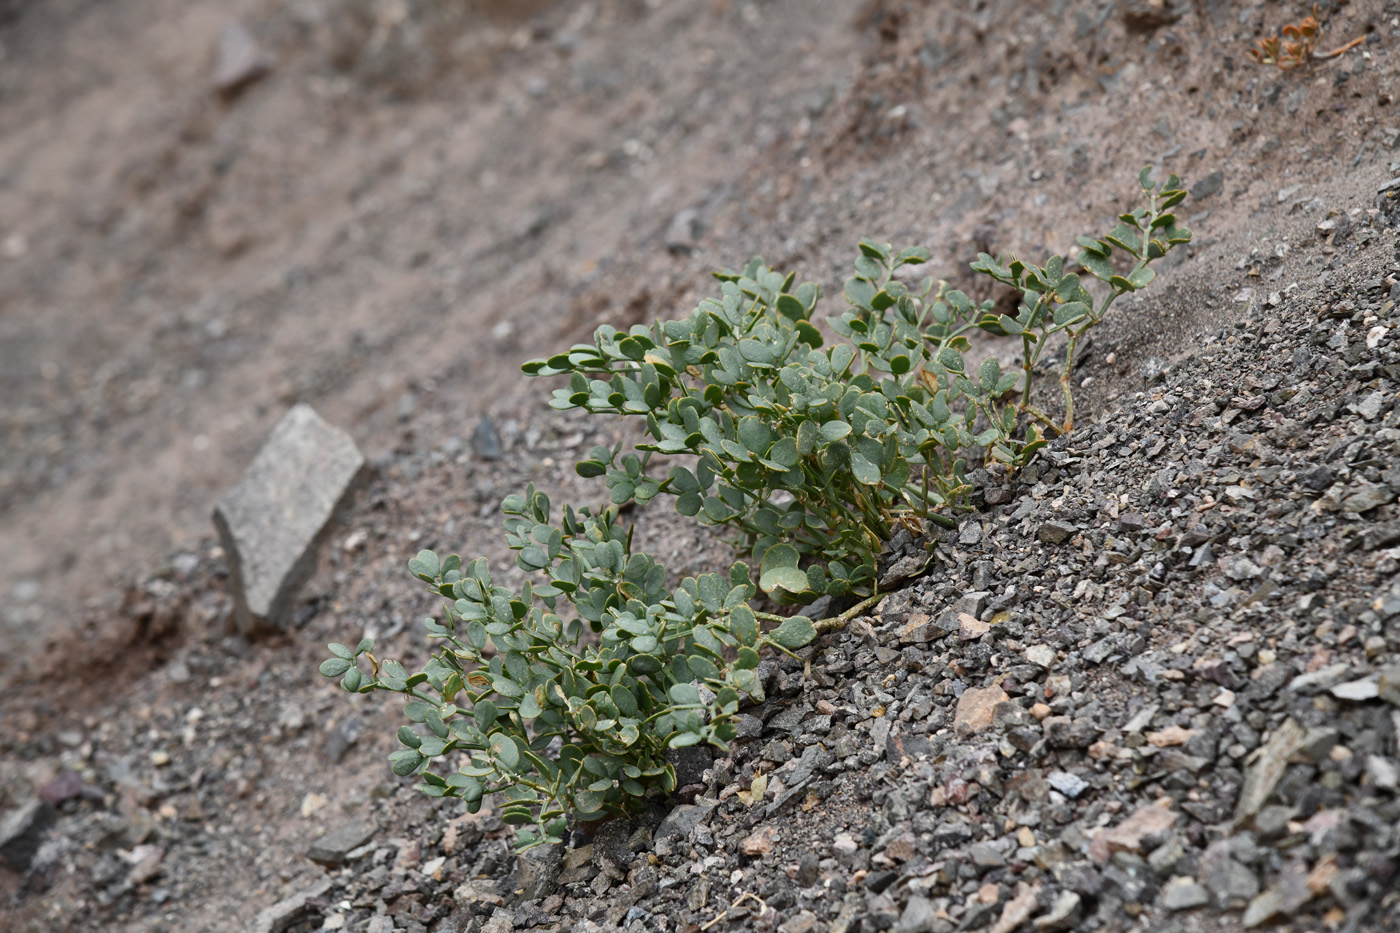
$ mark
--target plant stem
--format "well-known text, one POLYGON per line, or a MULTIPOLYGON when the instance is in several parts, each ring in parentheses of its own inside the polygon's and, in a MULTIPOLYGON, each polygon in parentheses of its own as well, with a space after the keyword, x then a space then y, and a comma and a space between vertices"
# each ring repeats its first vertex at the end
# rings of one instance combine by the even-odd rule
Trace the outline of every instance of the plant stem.
POLYGON ((836 617, 819 621, 814 625, 818 634, 823 634, 843 630, 848 623, 888 594, 876 592, 836 617))
POLYGON ((1079 335, 1071 331, 1067 331, 1066 357, 1059 381, 1065 405, 1065 418, 1061 432, 1067 434, 1073 430, 1073 400, 1071 383, 1075 349, 1077 341, 1079 335))
POLYGON ((1023 332, 1023 370, 1025 381, 1021 409, 1025 410, 1030 405, 1033 379, 1032 340, 1023 332))
POLYGON ((1022 411, 1044 424, 1046 427, 1055 432, 1055 436, 1059 436, 1062 433, 1061 426, 1057 423, 1046 413, 1032 406, 1025 406, 1022 411))
POLYGON ((929 498, 929 476, 931 467, 926 458, 924 464, 921 470, 921 501, 925 510, 928 509, 927 503, 929 498))

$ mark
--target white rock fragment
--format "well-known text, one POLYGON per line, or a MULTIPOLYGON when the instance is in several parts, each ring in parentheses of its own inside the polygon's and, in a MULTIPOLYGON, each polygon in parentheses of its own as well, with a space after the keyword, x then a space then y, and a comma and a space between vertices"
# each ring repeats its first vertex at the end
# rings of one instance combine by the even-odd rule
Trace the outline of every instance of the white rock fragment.
POLYGON ((314 573, 317 547, 324 530, 366 472, 366 461, 348 434, 324 421, 310 406, 298 404, 283 417, 240 481, 220 499, 213 516, 229 565, 238 629, 245 633, 264 626, 284 630, 290 625, 297 590, 314 573))

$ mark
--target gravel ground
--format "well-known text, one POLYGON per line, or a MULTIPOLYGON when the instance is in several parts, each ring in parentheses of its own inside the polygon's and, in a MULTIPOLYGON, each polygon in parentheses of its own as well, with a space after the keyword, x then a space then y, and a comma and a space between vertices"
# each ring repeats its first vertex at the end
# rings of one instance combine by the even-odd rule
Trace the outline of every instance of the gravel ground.
MULTIPOLYGON (((262 877, 263 929, 376 931, 630 930, 1030 930, 1393 929, 1400 923, 1400 755, 1400 457, 1400 353, 1395 230, 1377 210, 1358 210, 1344 243, 1326 222, 1318 233, 1338 261, 1321 279, 1254 300, 1245 316, 1172 361, 1150 361, 1142 390, 1053 445, 1014 480, 979 472, 979 510, 937 542, 930 572, 793 659, 764 663, 770 699, 750 710, 729 757, 685 759, 693 797, 660 805, 650 819, 608 823, 549 858, 512 858, 499 818, 425 800, 383 771, 335 774, 347 753, 374 759, 388 750, 393 710, 294 686, 317 655, 315 646, 357 623, 409 658, 426 648, 407 620, 423 609, 374 540, 430 545, 435 534, 472 536, 493 524, 494 485, 454 490, 457 468, 480 454, 457 438, 432 451, 388 453, 306 605, 303 629, 278 652, 211 634, 176 647, 161 672, 70 730, 39 730, 43 709, 13 713, 7 761, 28 761, 27 775, 67 769, 40 789, 58 816, 11 902, 32 907, 34 930, 140 920, 146 929, 220 928, 217 876, 190 867, 223 859, 250 861, 262 877), (425 487, 463 527, 407 510, 400 492, 425 487), (299 813, 277 814, 262 804, 297 792, 299 813), (309 858, 282 864, 270 853, 290 845, 309 858)), ((210 545, 146 582, 127 612, 158 634, 162 618, 227 613, 219 556, 210 545)), ((498 430, 504 449, 534 449, 513 478, 566 482, 568 456, 599 438, 553 414, 498 430)), ((894 541, 891 560, 917 552, 918 542, 894 541)))

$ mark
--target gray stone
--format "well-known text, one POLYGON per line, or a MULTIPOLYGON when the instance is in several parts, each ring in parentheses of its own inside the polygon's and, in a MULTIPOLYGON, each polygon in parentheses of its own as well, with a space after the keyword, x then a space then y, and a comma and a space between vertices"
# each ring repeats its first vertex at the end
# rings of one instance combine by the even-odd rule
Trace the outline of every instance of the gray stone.
POLYGON ((1062 544, 1077 532, 1075 526, 1066 522, 1053 521, 1042 523, 1037 532, 1037 539, 1043 543, 1056 544, 1062 544))
POLYGON ((703 224, 699 211, 694 207, 686 207, 674 215, 663 234, 663 242, 666 249, 674 254, 682 255, 690 253, 694 249, 703 233, 703 224))
POLYGON ((1147 859, 1149 866, 1157 875, 1162 876, 1173 874, 1186 856, 1186 850, 1180 838, 1173 835, 1150 853, 1147 859))
POLYGON ((1348 512, 1363 513, 1387 504, 1395 500, 1395 495, 1388 487, 1379 485, 1366 485, 1346 497, 1341 503, 1341 510, 1348 512))
POLYGON ((55 809, 46 801, 34 799, 7 815, 0 824, 0 863, 16 871, 23 872, 29 868, 48 828, 55 821, 55 809))
POLYGON ((563 858, 559 878, 559 884, 571 884, 584 881, 590 881, 597 875, 598 870, 594 863, 594 848, 593 844, 589 844, 565 851, 563 858))
POLYGON ((1073 891, 1062 891, 1056 899, 1049 911, 1034 920, 1034 929, 1048 933, 1069 929, 1076 925, 1081 906, 1081 896, 1073 891))
POLYGON ((678 839, 683 840, 688 838, 692 830, 706 820, 712 811, 713 804, 708 805, 680 805, 671 811, 657 828, 654 838, 658 843, 678 839))
POLYGON ((803 754, 791 774, 787 776, 786 781, 789 785, 794 786, 804 781, 818 768, 830 762, 832 756, 819 745, 812 745, 804 749, 803 754))
POLYGON ((797 727, 801 722, 812 710, 808 704, 794 704, 773 715, 767 724, 768 731, 775 732, 781 735, 796 734, 797 727))
POLYGON ((307 859, 327 865, 337 865, 344 861, 351 851, 363 845, 371 839, 377 831, 377 826, 371 822, 360 820, 350 820, 338 826, 312 843, 307 852, 307 859))
POLYGON ((305 911, 307 901, 325 894, 331 887, 331 879, 322 879, 310 887, 265 909, 256 916, 249 928, 251 933, 281 933, 298 920, 305 911))
POLYGON ((822 927, 815 914, 807 910, 801 910, 778 927, 778 933, 813 933, 822 927))
POLYGON ((793 783, 776 798, 765 810, 765 817, 773 817, 785 808, 789 803, 805 797, 806 786, 811 779, 810 775, 803 780, 793 783))
POLYGON ((969 855, 974 865, 985 868, 997 868, 1002 867, 1006 864, 1005 855, 991 842, 976 842, 969 847, 969 855))
POLYGON ((1253 562, 1246 557, 1241 556, 1228 560, 1225 565, 1224 570, 1226 576, 1236 582, 1255 579, 1262 575, 1262 570, 1253 562))
POLYGON ((979 590, 964 593, 951 605, 951 610, 955 613, 964 613, 974 616, 980 617, 991 594, 988 590, 979 590))
POLYGON ((1286 688, 1289 692, 1298 692, 1306 694, 1311 694, 1329 689, 1343 680, 1349 673, 1350 667, 1346 662, 1326 666, 1319 670, 1301 674, 1291 679, 1286 688))
POLYGON ((888 739, 891 729, 891 722, 887 717, 876 718, 872 723, 870 733, 872 746, 879 755, 883 755, 886 749, 888 739))
POLYGON ((1144 531, 1147 527, 1148 523, 1146 517, 1140 513, 1134 512, 1125 512, 1119 515, 1118 524, 1119 530, 1128 533, 1136 533, 1144 531))
MULTIPOLYGON (((62 771, 55 778, 39 788, 38 793, 40 799, 56 805, 66 800, 84 795, 85 786, 80 775, 73 771, 62 771)), ((101 791, 97 791, 96 799, 102 799, 101 791)))
POLYGON ((1077 798, 1089 787, 1088 783, 1078 776, 1067 772, 1057 771, 1050 773, 1047 777, 1047 781, 1053 789, 1071 799, 1077 798))
POLYGON ((1032 664, 1044 669, 1052 668, 1057 657, 1057 653, 1054 648, 1046 644, 1035 644, 1025 648, 1022 653, 1023 657, 1032 664))
POLYGON ((736 715, 733 721, 736 729, 736 739, 741 740, 761 738, 764 727, 762 720, 757 717, 747 714, 741 713, 736 715))
POLYGON ((1288 822, 1294 818, 1296 811, 1293 807, 1278 804, 1262 807, 1254 819, 1254 831, 1258 839, 1262 842, 1271 842, 1281 838, 1288 833, 1288 822))
POLYGON ((1378 676, 1369 676, 1361 679, 1335 685, 1330 690, 1331 694, 1340 699, 1357 702, 1379 698, 1379 691, 1378 676))
POLYGON ((1303 738, 1294 752, 1295 756, 1313 763, 1320 763, 1328 758, 1332 750, 1338 743, 1340 736, 1337 729, 1329 727, 1318 727, 1307 730, 1303 738))
POLYGON ((1320 492, 1330 487, 1335 480, 1335 475, 1324 465, 1319 465, 1304 475, 1301 481, 1305 487, 1314 491, 1320 492))
POLYGON ((919 574, 929 563, 929 555, 922 553, 904 555, 893 563, 880 577, 880 586, 894 588, 894 586, 919 574))
POLYGON ((1377 391, 1369 394, 1355 406, 1357 413, 1367 420, 1372 422, 1379 416, 1386 397, 1384 393, 1377 391))
POLYGON ((909 899, 904 910, 894 927, 895 933, 926 933, 933 928, 935 916, 935 910, 931 900, 921 896, 914 896, 909 899))
POLYGON ((537 846, 522 853, 517 858, 517 873, 516 888, 521 900, 531 900, 544 898, 556 888, 563 856, 564 846, 557 844, 537 846))
MULTIPOLYGON (((453 892, 453 900, 459 909, 469 909, 479 904, 484 904, 492 906, 500 906, 505 902, 496 883, 489 879, 471 879, 456 887, 453 892)), ((590 851, 591 856, 591 847, 587 847, 590 851)))
MULTIPOLYGON (((1205 0, 1197 9, 1203 8, 1204 14, 1217 29, 1223 28, 1228 25, 1230 15, 1233 9, 1230 0, 1205 0)), ((1265 152, 1274 150, 1267 148, 1269 142, 1278 143, 1277 138, 1271 137, 1265 144, 1265 152)), ((1276 144, 1273 149, 1280 148, 1276 144)))
POLYGON ((1285 864, 1279 873, 1276 883, 1267 890, 1252 899, 1247 908, 1242 921, 1245 928, 1252 928, 1279 917, 1291 914, 1307 903, 1313 896, 1308 884, 1308 866, 1303 860, 1295 859, 1285 864))
POLYGON ((211 81, 216 91, 225 95, 233 95, 269 71, 268 63, 261 49, 250 32, 241 22, 233 21, 226 26, 220 37, 211 81))
POLYGON ((478 422, 473 431, 471 438, 471 442, 474 453, 479 458, 486 461, 495 461, 500 459, 503 453, 501 439, 493 420, 488 416, 483 416, 478 422))
POLYGON ((1216 194, 1223 189, 1224 174, 1222 170, 1218 170, 1206 176, 1190 188, 1190 195, 1195 200, 1203 200, 1216 194))
POLYGON ((1098 731, 1092 721, 1083 718, 1071 720, 1067 717, 1051 716, 1042 722, 1046 740, 1051 748, 1088 748, 1098 738, 1098 731))
POLYGON ((1164 381, 1169 370, 1169 363, 1161 357, 1151 356, 1143 361, 1140 367, 1140 373, 1143 379, 1145 388, 1149 388, 1164 381))
POLYGON ((365 725, 358 717, 351 715, 339 721, 332 730, 326 741, 325 750, 327 756, 333 763, 339 763, 348 751, 363 735, 365 731, 365 725))
POLYGON ((1127 0, 1122 7, 1122 13, 1125 25, 1131 30, 1142 32, 1152 31, 1160 27, 1174 23, 1190 10, 1190 5, 1182 0, 1127 0))
POLYGON ((1081 653, 1082 657, 1087 661, 1093 664, 1101 664, 1116 652, 1116 641, 1111 637, 1106 637, 1086 647, 1081 653))
POLYGON ((1288 760, 1304 739, 1306 731, 1291 717, 1275 728, 1269 739, 1261 749, 1257 758, 1247 771, 1237 804, 1235 816, 1237 823, 1252 817, 1268 800, 1278 785, 1287 766, 1288 760))
POLYGON ((1162 888, 1161 901, 1163 908, 1169 911, 1187 910, 1206 905, 1211 900, 1207 889, 1189 877, 1178 876, 1170 879, 1162 888))
POLYGON ((370 918, 365 933, 394 933, 394 925, 392 919, 384 915, 377 915, 370 918))
POLYGON ((513 911, 502 907, 494 910, 491 917, 481 928, 481 933, 512 933, 514 925, 513 911))
POLYGON ((899 644, 904 645, 912 645, 934 641, 942 634, 944 630, 937 620, 931 620, 927 614, 920 612, 912 613, 899 630, 899 644))
POLYGON ((1376 206, 1385 222, 1391 225, 1400 224, 1400 178, 1396 178, 1378 187, 1376 206))
POLYGON ((1380 671, 1377 684, 1378 688, 1378 696, 1383 700, 1395 706, 1400 706, 1400 664, 1392 664, 1380 671))
POLYGON ((325 422, 311 407, 299 403, 278 424, 237 485, 221 498, 213 516, 229 565, 238 628, 245 633, 262 626, 284 629, 290 625, 296 592, 315 570, 317 547, 331 519, 366 473, 366 461, 348 435, 325 422))
POLYGON ((1371 785, 1394 794, 1400 786, 1400 770, 1394 760, 1378 755, 1372 754, 1367 756, 1365 768, 1365 772, 1371 785))
POLYGON ((1230 840, 1220 840, 1209 846, 1201 858, 1198 879, 1212 894, 1218 908, 1223 910, 1243 907, 1260 892, 1259 880, 1251 870, 1231 857, 1230 840))

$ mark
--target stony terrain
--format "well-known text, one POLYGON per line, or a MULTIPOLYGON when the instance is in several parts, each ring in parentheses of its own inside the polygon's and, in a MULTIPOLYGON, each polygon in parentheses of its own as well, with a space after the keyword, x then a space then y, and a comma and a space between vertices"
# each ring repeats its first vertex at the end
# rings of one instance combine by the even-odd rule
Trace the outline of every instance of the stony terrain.
MULTIPOLYGON (((753 710, 729 758, 685 761, 696 796, 659 805, 652 818, 577 833, 556 861, 511 857, 499 819, 423 799, 385 766, 399 713, 373 698, 350 699, 313 673, 325 642, 372 634, 397 657, 421 657, 428 647, 415 620, 433 609, 401 567, 419 546, 502 556, 494 504, 531 479, 569 498, 590 495, 571 463, 614 429, 548 413, 542 386, 503 382, 528 345, 506 329, 470 363, 406 337, 383 350, 392 365, 421 354, 427 374, 351 419, 353 389, 331 378, 309 395, 346 419, 378 470, 336 530, 287 634, 249 641, 231 633, 227 567, 202 511, 184 549, 123 568, 119 591, 77 616, 73 631, 17 665, 1 705, 2 913, 16 929, 465 931, 926 930, 1388 930, 1400 927, 1400 472, 1399 212, 1383 186, 1400 173, 1392 88, 1398 8, 1357 2, 1332 12, 1335 36, 1382 35, 1339 60, 1286 73, 1256 69, 1240 50, 1283 15, 1271 5, 1080 4, 1009 27, 1010 4, 971 8, 890 4, 807 23, 821 101, 775 101, 749 118, 793 117, 735 166, 711 163, 712 200, 689 175, 636 211, 648 232, 621 237, 608 270, 549 282, 529 259, 512 282, 540 274, 533 301, 585 285, 598 305, 544 313, 564 343, 598 318, 678 313, 705 286, 700 271, 760 250, 836 288, 857 234, 928 241, 950 279, 975 248, 1060 249, 1125 196, 1139 162, 1160 159, 1193 183, 1194 249, 1104 328, 1080 372, 1090 415, 1016 478, 980 473, 979 509, 937 543, 931 571, 793 660, 766 665, 770 700, 753 710), (1060 125, 1074 118, 1099 131, 1087 140, 1060 125)), ((674 574, 724 558, 723 544, 658 506, 638 511, 639 526, 674 574)), ((627 23, 658 41, 793 16, 787 5, 717 6, 700 26, 664 9, 627 23)), ((626 224, 614 216, 594 229, 555 219, 524 239, 532 256, 626 224)), ((270 425, 270 414, 223 430, 245 457, 208 475, 232 481, 270 425)), ((257 374, 234 360, 237 379, 191 404, 214 411, 257 374)), ((17 445, 43 441, 31 411, 8 430, 17 445)), ((40 597, 28 584, 10 611, 32 626, 40 597)), ((99 458, 108 444, 74 421, 77 449, 99 458)), ((586 33, 579 56, 608 55, 610 37, 586 33)), ((13 493, 8 507, 31 529, 41 519, 13 493)), ((459 326, 490 316, 466 298, 459 326)), ((543 25, 520 41, 556 41, 543 25)), ((920 542, 893 541, 894 562, 920 542)), ((601 205, 617 188, 577 196, 601 205)))

